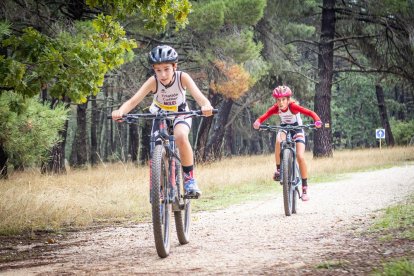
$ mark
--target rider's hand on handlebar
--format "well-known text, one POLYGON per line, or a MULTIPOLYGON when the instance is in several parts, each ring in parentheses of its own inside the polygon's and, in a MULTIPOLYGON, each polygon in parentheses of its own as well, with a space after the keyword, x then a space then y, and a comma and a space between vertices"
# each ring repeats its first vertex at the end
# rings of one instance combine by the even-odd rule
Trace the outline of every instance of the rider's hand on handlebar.
POLYGON ((205 106, 201 106, 201 110, 203 115, 209 117, 207 116, 212 116, 213 114, 213 107, 210 105, 203 105, 205 106))
POLYGON ((116 121, 118 121, 122 119, 123 113, 119 110, 114 110, 112 113, 112 119, 116 121))
POLYGON ((256 120, 253 125, 254 130, 255 129, 259 129, 261 124, 258 120, 256 120))
POLYGON ((315 121, 315 122, 314 124, 316 128, 321 128, 322 126, 322 121, 318 120, 320 121, 315 121))

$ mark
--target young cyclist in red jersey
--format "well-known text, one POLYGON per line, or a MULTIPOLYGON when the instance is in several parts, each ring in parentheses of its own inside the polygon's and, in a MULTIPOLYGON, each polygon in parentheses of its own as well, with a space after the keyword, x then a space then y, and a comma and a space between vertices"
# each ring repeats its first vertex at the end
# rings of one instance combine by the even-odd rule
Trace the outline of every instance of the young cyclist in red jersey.
MULTIPOLYGON (((278 86, 273 91, 272 96, 278 101, 254 122, 253 126, 255 129, 259 129, 260 125, 272 115, 277 114, 280 116, 281 122, 281 126, 292 125, 296 126, 302 124, 300 113, 312 118, 317 128, 321 128, 322 123, 318 115, 314 112, 299 105, 291 98, 292 92, 290 88, 286 86, 278 86)), ((305 201, 309 200, 307 180, 308 176, 306 162, 304 157, 305 147, 305 135, 304 130, 294 130, 293 138, 296 143, 296 150, 298 163, 302 178, 302 200, 305 201)), ((276 168, 273 178, 276 181, 280 181, 280 142, 286 138, 286 134, 280 130, 277 135, 275 150, 276 168)))
MULTIPOLYGON (((119 109, 112 112, 112 117, 115 121, 123 117, 121 116, 129 112, 143 100, 146 95, 153 94, 153 101, 150 107, 150 113, 156 113, 161 110, 168 111, 189 111, 186 100, 186 93, 188 90, 195 100, 201 107, 202 114, 208 117, 212 115, 213 108, 210 102, 202 93, 188 73, 177 70, 178 54, 172 47, 165 45, 154 47, 149 54, 149 62, 155 71, 155 75, 150 77, 141 87, 134 96, 124 103, 119 109)), ((192 122, 191 118, 177 117, 174 121, 174 135, 180 154, 182 166, 184 174, 184 187, 187 193, 200 196, 201 192, 194 178, 193 171, 193 151, 188 138, 192 122)), ((153 124, 152 133, 158 131, 157 124, 153 124)))

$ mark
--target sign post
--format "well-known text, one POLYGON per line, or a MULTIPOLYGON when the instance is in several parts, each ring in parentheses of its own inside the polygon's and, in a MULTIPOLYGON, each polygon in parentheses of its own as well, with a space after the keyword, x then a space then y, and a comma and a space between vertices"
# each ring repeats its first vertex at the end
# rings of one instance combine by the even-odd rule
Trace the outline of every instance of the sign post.
POLYGON ((385 137, 385 129, 376 129, 376 139, 379 139, 380 151, 381 149, 381 143, 382 139, 386 138, 385 137))

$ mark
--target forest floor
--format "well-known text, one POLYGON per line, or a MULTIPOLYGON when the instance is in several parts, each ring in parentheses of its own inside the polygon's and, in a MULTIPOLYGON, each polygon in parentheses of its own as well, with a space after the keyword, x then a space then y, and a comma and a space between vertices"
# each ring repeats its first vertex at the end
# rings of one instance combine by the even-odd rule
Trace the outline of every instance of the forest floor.
POLYGON ((310 201, 298 203, 298 213, 289 217, 284 216, 282 194, 271 192, 260 201, 252 201, 216 211, 200 212, 192 214, 191 241, 186 245, 179 245, 178 240, 173 236, 170 256, 164 259, 159 258, 155 251, 151 223, 145 223, 97 228, 61 234, 53 233, 38 233, 30 239, 19 237, 0 237, 0 274, 9 275, 60 275, 97 274, 109 275, 152 274, 184 274, 195 273, 199 275, 221 274, 232 275, 248 274, 295 275, 366 275, 386 261, 402 258, 414 259, 414 241, 400 238, 383 239, 380 233, 369 230, 375 220, 381 216, 384 208, 400 202, 409 195, 414 194, 414 164, 381 170, 349 174, 343 180, 315 185, 310 184, 310 201))

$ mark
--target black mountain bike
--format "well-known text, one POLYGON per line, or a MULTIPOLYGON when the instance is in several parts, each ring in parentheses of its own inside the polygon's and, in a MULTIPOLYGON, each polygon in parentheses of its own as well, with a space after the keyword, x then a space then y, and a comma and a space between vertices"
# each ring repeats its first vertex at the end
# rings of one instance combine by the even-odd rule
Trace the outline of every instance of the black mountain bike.
MULTIPOLYGON (((179 243, 183 245, 189 243, 190 233, 191 199, 196 198, 194 195, 186 194, 184 190, 184 184, 180 158, 173 133, 173 122, 176 117, 183 116, 187 118, 195 116, 203 116, 201 110, 196 111, 170 112, 161 111, 157 114, 146 113, 142 114, 128 114, 124 115, 122 121, 129 123, 135 123, 140 119, 153 119, 158 126, 159 131, 152 133, 150 140, 150 202, 152 206, 152 218, 154 238, 157 254, 162 258, 168 257, 170 251, 171 215, 174 211, 174 216, 177 234, 179 243)), ((216 109, 212 113, 218 113, 216 109)))
POLYGON ((280 174, 281 178, 280 181, 283 186, 284 212, 286 216, 297 213, 297 200, 302 196, 299 188, 302 184, 302 179, 296 157, 296 143, 293 139, 291 131, 293 130, 308 129, 314 129, 316 125, 312 124, 295 126, 290 125, 284 126, 274 126, 265 124, 260 126, 259 130, 265 130, 273 132, 277 132, 281 130, 286 134, 286 138, 281 142, 280 161, 281 159, 280 174))

